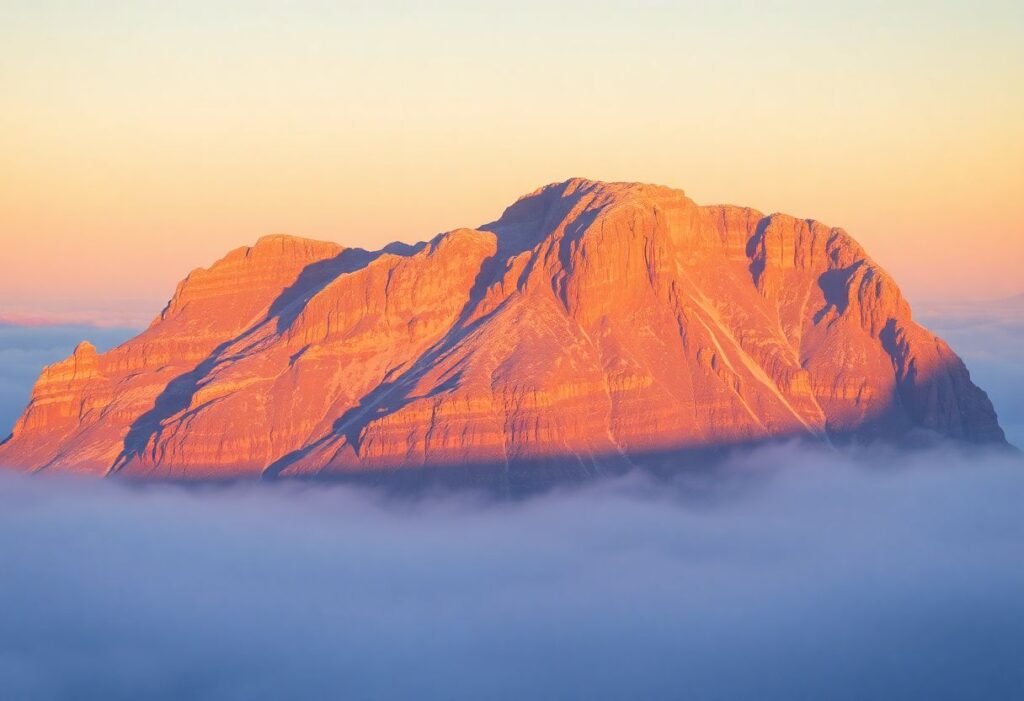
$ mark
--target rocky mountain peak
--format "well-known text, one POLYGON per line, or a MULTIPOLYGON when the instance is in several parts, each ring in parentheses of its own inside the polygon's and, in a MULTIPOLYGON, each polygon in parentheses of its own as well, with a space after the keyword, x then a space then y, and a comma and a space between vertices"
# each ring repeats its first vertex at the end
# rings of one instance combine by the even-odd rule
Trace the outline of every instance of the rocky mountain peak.
POLYGON ((680 190, 653 185, 573 179, 541 188, 510 205, 499 219, 475 229, 456 229, 425 243, 368 251, 281 235, 266 237, 185 278, 161 315, 140 336, 102 355, 86 344, 44 372, 11 439, 0 447, 0 461, 28 469, 75 470, 101 474, 196 478, 247 475, 268 477, 419 467, 451 467, 590 472, 643 463, 685 460, 693 452, 791 437, 820 441, 897 439, 919 430, 978 444, 1005 442, 991 404, 947 345, 916 323, 896 283, 845 231, 818 222, 728 205, 698 206, 680 190))

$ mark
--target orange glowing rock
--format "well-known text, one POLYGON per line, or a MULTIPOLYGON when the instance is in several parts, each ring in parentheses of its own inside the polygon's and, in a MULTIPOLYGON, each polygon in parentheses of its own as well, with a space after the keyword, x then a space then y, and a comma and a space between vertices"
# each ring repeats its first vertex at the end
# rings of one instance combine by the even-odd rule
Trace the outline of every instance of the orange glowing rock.
POLYGON ((416 246, 395 244, 377 253, 285 236, 268 237, 186 277, 161 315, 141 335, 100 356, 88 343, 41 374, 28 407, 0 452, 0 464, 35 469, 178 478, 304 474, 430 466, 493 465, 515 469, 538 465, 588 471, 698 448, 742 444, 786 436, 816 439, 896 438, 918 427, 970 442, 1005 442, 991 404, 947 345, 911 319, 910 309, 893 280, 844 231, 813 221, 729 206, 697 206, 679 190, 633 183, 602 183, 576 179, 542 188, 511 205, 499 220, 478 230, 458 229, 416 246))

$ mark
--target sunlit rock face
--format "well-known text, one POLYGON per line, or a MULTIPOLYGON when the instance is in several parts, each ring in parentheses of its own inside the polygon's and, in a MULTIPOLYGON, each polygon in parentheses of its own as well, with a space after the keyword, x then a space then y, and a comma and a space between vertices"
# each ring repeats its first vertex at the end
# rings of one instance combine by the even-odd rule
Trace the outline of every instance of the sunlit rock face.
POLYGON ((651 185, 570 180, 524 196, 491 225, 449 232, 418 246, 393 245, 376 253, 286 236, 268 237, 186 277, 161 315, 138 337, 102 355, 87 343, 40 375, 29 406, 0 450, 0 463, 24 468, 171 478, 295 475, 453 465, 597 470, 694 449, 742 444, 789 436, 828 440, 898 438, 918 428, 974 443, 1005 442, 991 404, 948 345, 916 323, 895 282, 844 231, 813 221, 730 206, 697 206, 680 191, 651 185))

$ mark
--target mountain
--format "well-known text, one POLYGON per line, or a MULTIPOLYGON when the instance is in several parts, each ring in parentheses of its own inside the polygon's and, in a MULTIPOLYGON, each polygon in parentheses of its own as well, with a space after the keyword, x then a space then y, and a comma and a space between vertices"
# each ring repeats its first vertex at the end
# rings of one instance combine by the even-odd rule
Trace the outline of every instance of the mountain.
POLYGON ((812 221, 731 206, 698 206, 678 190, 652 185, 574 180, 542 188, 510 205, 499 220, 475 230, 457 229, 416 246, 396 244, 375 252, 286 236, 267 237, 187 276, 157 319, 137 337, 103 354, 83 342, 69 358, 48 367, 37 381, 29 405, 0 451, 0 463, 26 469, 176 478, 303 475, 429 466, 492 466, 514 470, 535 467, 584 472, 783 437, 836 441, 898 439, 919 428, 972 443, 1005 443, 993 407, 949 346, 917 323, 895 283, 845 231, 812 221))

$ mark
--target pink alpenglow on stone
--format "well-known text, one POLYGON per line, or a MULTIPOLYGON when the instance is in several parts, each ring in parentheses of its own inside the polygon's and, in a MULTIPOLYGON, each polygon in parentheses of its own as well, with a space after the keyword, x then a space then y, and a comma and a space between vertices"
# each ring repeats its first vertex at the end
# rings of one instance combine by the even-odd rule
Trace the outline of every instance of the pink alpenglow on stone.
POLYGON ((678 190, 658 186, 573 180, 543 188, 520 199, 491 225, 448 232, 417 246, 394 244, 376 253, 287 236, 266 237, 185 278, 160 316, 139 336, 101 355, 88 342, 41 374, 26 410, 0 450, 0 464, 26 469, 165 478, 310 475, 400 468, 489 465, 512 469, 548 466, 587 472, 685 451, 792 437, 820 440, 899 438, 918 428, 972 443, 1005 443, 993 407, 948 345, 918 324, 895 283, 845 231, 816 222, 734 206, 698 206, 678 190))

